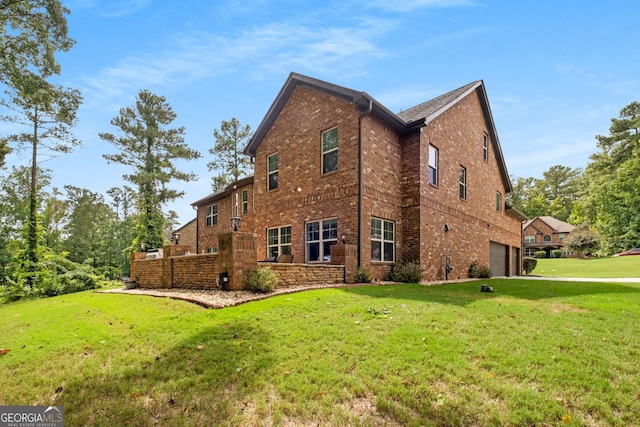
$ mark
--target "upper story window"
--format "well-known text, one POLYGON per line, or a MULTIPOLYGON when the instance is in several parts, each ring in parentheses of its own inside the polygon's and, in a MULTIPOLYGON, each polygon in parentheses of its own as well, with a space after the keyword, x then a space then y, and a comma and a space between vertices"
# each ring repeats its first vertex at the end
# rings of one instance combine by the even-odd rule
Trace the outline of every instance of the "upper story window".
POLYGON ((248 213, 248 190, 243 190, 242 193, 242 213, 243 215, 248 213))
POLYGON ((278 177, 279 163, 279 159, 278 152, 268 157, 267 161, 268 165, 268 190, 273 190, 278 188, 278 177))
POLYGON ((374 261, 393 262, 395 258, 395 223, 391 221, 375 218, 371 218, 371 260, 374 261))
POLYGON ((488 141, 488 137, 485 133, 483 136, 483 159, 486 161, 488 161, 489 155, 488 150, 489 152, 488 141))
POLYGON ((558 239, 561 241, 563 241, 565 237, 565 233, 559 233, 558 235, 558 239))
POLYGON ((211 205, 206 208, 206 226, 210 226, 217 225, 218 221, 218 205, 211 205))
POLYGON ((502 210, 502 195, 500 192, 496 192, 495 207, 497 212, 501 212, 502 210))
POLYGON ((552 240, 551 236, 549 235, 545 235, 543 239, 544 242, 551 242, 552 240))
POLYGON ((436 186, 438 185, 438 179, 439 157, 439 150, 435 147, 429 144, 429 160, 428 164, 429 184, 436 186))
POLYGON ((284 226, 282 227, 271 228, 267 230, 267 256, 275 259, 280 255, 291 255, 291 226, 284 226))
POLYGON ((322 133, 322 173, 325 174, 337 170, 338 166, 338 128, 333 128, 322 133))
POLYGON ((328 219, 326 220, 311 222, 306 224, 306 256, 308 262, 328 262, 331 260, 330 253, 330 246, 337 244, 337 219, 328 219))
POLYGON ((524 243, 535 243, 535 235, 525 235, 524 238, 524 243))
POLYGON ((460 199, 465 200, 466 200, 467 196, 467 172, 465 167, 461 166, 460 165, 459 174, 459 195, 460 199))

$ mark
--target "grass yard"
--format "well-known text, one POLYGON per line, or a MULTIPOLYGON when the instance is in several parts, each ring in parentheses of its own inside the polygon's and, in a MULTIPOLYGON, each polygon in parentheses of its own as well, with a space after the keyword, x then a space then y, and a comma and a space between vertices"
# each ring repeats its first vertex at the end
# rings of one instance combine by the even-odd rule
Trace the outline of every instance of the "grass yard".
POLYGON ((536 268, 531 274, 552 277, 604 278, 640 278, 640 256, 623 256, 619 257, 593 258, 559 258, 553 259, 547 258, 539 259, 536 268))
POLYGON ((563 282, 497 279, 432 287, 413 285, 374 286, 306 291, 219 310, 207 310, 188 303, 149 297, 85 292, 0 307, 2 330, 0 349, 10 350, 0 357, 0 405, 64 405, 66 425, 116 426, 308 425, 397 426, 627 426, 640 424, 640 284, 563 282), (496 293, 479 293, 480 282, 495 287, 496 293))

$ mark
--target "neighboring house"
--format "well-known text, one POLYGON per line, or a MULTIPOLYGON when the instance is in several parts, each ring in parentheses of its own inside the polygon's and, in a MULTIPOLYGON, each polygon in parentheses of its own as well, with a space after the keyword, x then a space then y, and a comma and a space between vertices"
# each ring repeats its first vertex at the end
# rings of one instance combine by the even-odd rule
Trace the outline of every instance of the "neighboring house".
POLYGON ((172 242, 176 244, 187 245, 195 248, 197 244, 197 218, 193 219, 182 226, 172 232, 169 238, 172 242))
POLYGON ((281 254, 292 254, 294 263, 328 263, 331 256, 331 246, 339 242, 356 247, 359 266, 370 272, 375 279, 382 279, 398 261, 418 261, 422 267, 424 281, 466 277, 472 261, 491 266, 493 274, 501 276, 519 274, 521 262, 521 223, 527 218, 504 203, 511 186, 483 83, 477 81, 395 115, 368 94, 297 74, 291 73, 244 152, 255 159, 254 175, 194 203, 198 210, 198 253, 216 251, 218 233, 230 231, 232 216, 241 217, 240 231, 256 233, 258 260, 269 259, 281 254), (454 268, 447 274, 447 263, 454 268))
POLYGON ((525 252, 525 256, 533 257, 537 251, 546 251, 546 257, 552 257, 552 250, 563 250, 562 256, 572 256, 572 252, 564 249, 564 239, 574 230, 574 226, 550 216, 539 216, 527 221, 523 225, 523 240, 525 252))

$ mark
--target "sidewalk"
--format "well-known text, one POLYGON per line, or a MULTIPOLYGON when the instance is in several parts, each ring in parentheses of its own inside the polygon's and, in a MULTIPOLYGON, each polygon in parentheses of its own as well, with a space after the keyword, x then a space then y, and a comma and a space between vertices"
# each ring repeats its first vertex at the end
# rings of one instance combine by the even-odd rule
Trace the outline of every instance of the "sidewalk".
POLYGON ((594 282, 601 282, 624 283, 640 283, 640 278, 571 278, 563 277, 541 276, 514 276, 511 278, 538 280, 546 280, 569 281, 594 282))

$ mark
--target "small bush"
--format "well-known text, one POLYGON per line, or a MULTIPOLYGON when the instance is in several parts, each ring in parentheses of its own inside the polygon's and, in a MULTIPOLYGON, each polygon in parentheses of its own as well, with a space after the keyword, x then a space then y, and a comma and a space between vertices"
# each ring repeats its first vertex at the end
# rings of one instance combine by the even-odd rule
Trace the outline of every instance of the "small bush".
POLYGON ((523 270, 525 274, 529 274, 536 268, 537 264, 537 258, 525 257, 523 259, 523 270))
POLYGON ((390 273, 386 277, 387 280, 395 282, 410 283, 419 283, 422 278, 422 271, 419 262, 414 261, 410 262, 405 262, 399 261, 392 269, 390 273))
POLYGON ((355 282, 358 283, 370 283, 371 281, 371 277, 370 273, 366 270, 361 268, 359 266, 355 275, 355 282))
POLYGON ((546 258, 546 252, 544 251, 536 251, 534 256, 536 257, 534 258, 546 258))
POLYGON ((492 273, 491 269, 488 265, 484 264, 479 264, 477 268, 477 277, 480 278, 490 278, 492 277, 492 273))
POLYGON ((475 278, 479 277, 478 274, 478 262, 477 260, 473 260, 469 268, 468 275, 469 278, 475 278))
POLYGON ((560 258, 562 255, 562 250, 556 249, 554 250, 552 250, 552 257, 555 258, 560 258))
POLYGON ((275 288, 277 280, 277 276, 275 272, 271 269, 267 267, 261 267, 257 269, 250 272, 247 277, 247 283, 249 288, 252 292, 259 293, 267 293, 272 292, 275 288))

